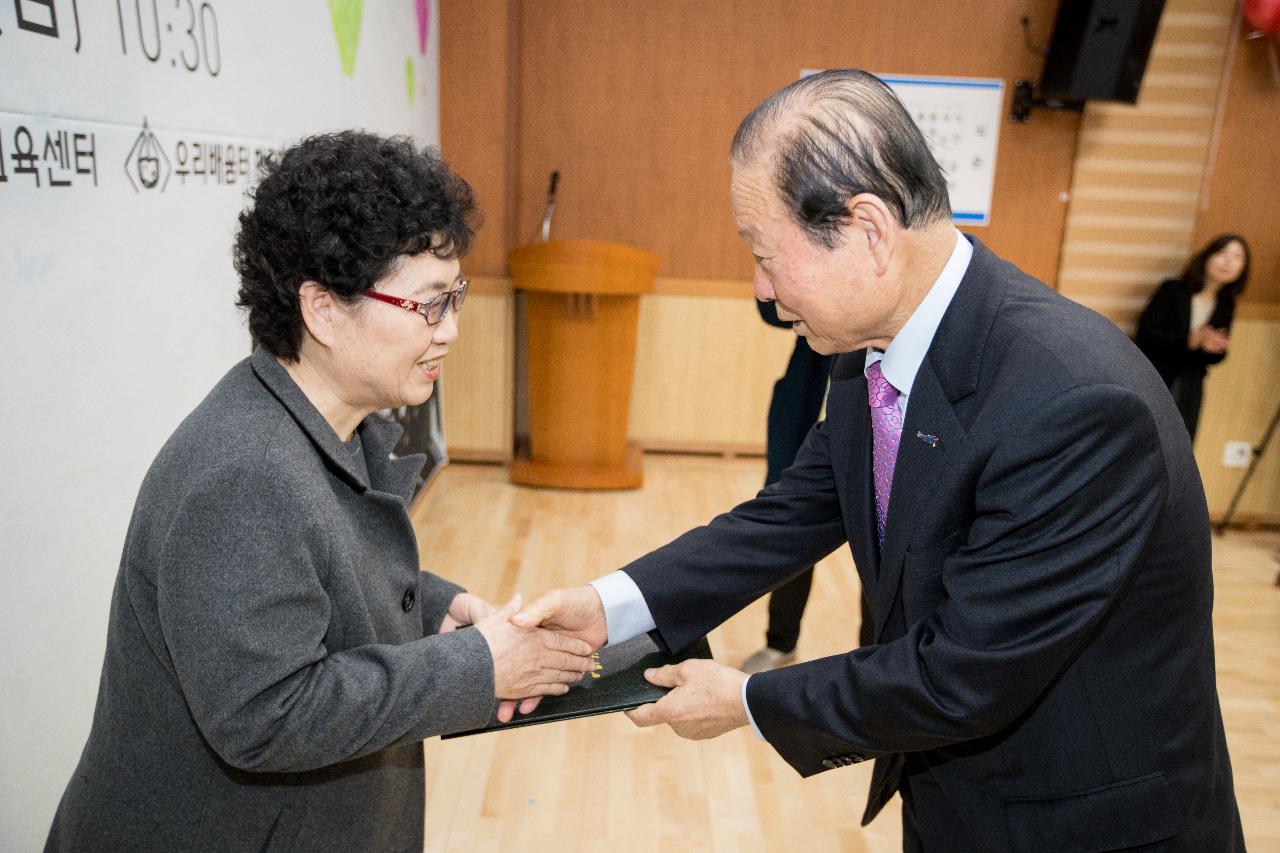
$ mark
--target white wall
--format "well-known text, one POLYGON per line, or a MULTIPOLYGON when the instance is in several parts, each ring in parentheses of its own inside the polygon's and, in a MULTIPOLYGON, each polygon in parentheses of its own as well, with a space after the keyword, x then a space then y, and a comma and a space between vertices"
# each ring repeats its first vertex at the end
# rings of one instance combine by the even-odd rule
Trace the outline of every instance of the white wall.
POLYGON ((425 53, 419 49, 419 16, 435 12, 427 1, 291 0, 118 0, 22 0, 0 4, 0 368, 0 429, 4 476, 0 513, 0 850, 38 850, 88 733, 104 648, 109 599, 136 490, 155 452, 182 418, 250 345, 238 310, 229 247, 247 179, 182 178, 176 173, 180 140, 191 157, 196 142, 246 149, 279 147, 314 131, 354 127, 414 135, 421 143, 438 143, 438 68, 433 19, 425 53), (130 156, 145 117, 172 170, 146 189, 130 156), (344 73, 331 9, 362 15, 351 74, 344 73), (17 171, 25 126, 33 143, 39 179, 17 171), (56 145, 63 131, 82 156, 61 158, 56 145), (19 14, 36 27, 57 25, 56 37, 19 26, 19 14))

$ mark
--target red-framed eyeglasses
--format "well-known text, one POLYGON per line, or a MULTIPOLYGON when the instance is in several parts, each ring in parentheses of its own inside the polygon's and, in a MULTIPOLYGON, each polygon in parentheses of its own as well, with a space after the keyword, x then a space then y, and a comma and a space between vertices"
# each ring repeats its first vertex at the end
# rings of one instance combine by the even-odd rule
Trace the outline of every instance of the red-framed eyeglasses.
POLYGON ((470 278, 459 278, 455 289, 440 294, 425 302, 420 302, 387 294, 371 289, 362 292, 363 296, 420 314, 430 326, 440 323, 451 311, 457 312, 461 310, 470 281, 470 278))

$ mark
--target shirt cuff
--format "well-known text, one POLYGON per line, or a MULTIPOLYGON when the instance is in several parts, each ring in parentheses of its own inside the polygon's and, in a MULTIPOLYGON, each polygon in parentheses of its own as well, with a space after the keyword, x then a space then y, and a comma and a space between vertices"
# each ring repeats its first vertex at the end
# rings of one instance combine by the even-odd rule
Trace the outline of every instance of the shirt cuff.
POLYGON ((751 677, 749 674, 742 684, 742 702, 749 723, 757 738, 763 741, 765 738, 755 722, 750 710, 747 700, 747 684, 751 677))
POLYGON ((605 611, 608 643, 619 644, 653 630, 656 624, 639 588, 625 572, 619 570, 590 582, 600 598, 605 611))

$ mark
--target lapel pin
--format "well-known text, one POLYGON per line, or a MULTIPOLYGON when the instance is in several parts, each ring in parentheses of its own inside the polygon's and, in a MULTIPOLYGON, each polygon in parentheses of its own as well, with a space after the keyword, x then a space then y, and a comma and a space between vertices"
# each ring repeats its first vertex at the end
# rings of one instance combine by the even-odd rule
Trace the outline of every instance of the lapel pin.
POLYGON ((937 436, 932 435, 921 432, 917 432, 916 437, 918 439, 927 445, 932 448, 936 448, 939 444, 939 440, 937 436))

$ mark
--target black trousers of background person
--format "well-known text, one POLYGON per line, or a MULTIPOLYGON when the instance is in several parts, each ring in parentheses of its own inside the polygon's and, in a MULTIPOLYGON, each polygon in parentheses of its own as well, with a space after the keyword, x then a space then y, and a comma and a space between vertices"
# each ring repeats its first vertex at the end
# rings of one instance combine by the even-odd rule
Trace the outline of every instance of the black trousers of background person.
POLYGON ((1179 411, 1182 416, 1193 444, 1196 434, 1202 401, 1205 372, 1203 368, 1193 368, 1176 373, 1169 383, 1170 392, 1179 411))
MULTIPOLYGON (((798 337, 784 376, 775 383, 768 412, 766 448, 767 466, 765 485, 778 480, 783 470, 791 465, 809 431, 818 419, 834 357, 816 354, 802 337, 798 337)), ((774 591, 769 600, 769 620, 766 642, 769 647, 784 652, 792 652, 797 645, 801 622, 812 584, 813 568, 809 568, 774 591)), ((865 595, 862 599, 859 645, 872 643, 873 628, 865 595)), ((758 312, 767 324, 789 329, 791 324, 778 320, 774 303, 757 301, 758 312)))

